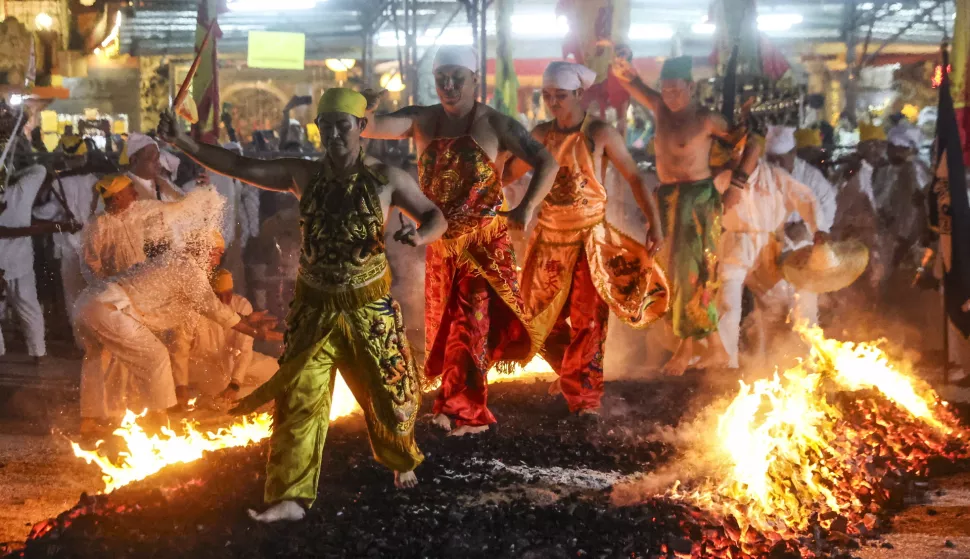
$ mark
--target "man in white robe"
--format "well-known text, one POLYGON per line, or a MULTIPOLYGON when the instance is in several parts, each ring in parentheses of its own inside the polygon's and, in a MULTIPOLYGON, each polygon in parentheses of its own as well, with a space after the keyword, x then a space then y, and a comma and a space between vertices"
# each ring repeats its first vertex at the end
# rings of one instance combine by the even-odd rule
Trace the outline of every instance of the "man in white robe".
POLYGON ((113 175, 104 178, 97 182, 95 188, 104 202, 106 211, 89 221, 82 233, 81 252, 84 264, 82 270, 90 286, 100 281, 120 274, 146 259, 144 248, 146 228, 142 220, 138 218, 132 206, 139 198, 133 182, 129 175, 113 175))
POLYGON ((77 318, 85 348, 81 382, 81 398, 82 434, 97 432, 105 422, 116 418, 121 410, 112 408, 109 404, 123 402, 125 396, 107 393, 115 386, 107 381, 105 363, 113 358, 122 363, 130 376, 135 401, 154 415, 151 421, 164 421, 165 411, 177 404, 172 364, 168 348, 159 336, 165 332, 192 324, 204 317, 226 328, 232 328, 246 335, 266 339, 282 339, 264 324, 239 315, 217 298, 209 283, 208 270, 217 264, 222 252, 197 245, 194 250, 181 252, 167 251, 103 285, 91 288, 83 294, 77 318))
MULTIPOLYGON (((190 353, 190 384, 219 409, 241 397, 248 395, 254 389, 275 374, 279 367, 276 359, 253 350, 253 338, 209 320, 200 320, 196 327, 190 353)), ((253 315, 253 307, 247 299, 233 292, 233 276, 228 270, 219 269, 212 280, 213 290, 221 301, 241 316, 253 315)))
POLYGON ((179 200, 185 196, 183 191, 164 177, 161 159, 162 155, 158 144, 147 135, 139 133, 131 133, 125 148, 125 153, 129 162, 129 169, 127 174, 132 180, 139 200, 156 200, 164 202, 171 202, 179 200))
MULTIPOLYGON (((24 332, 28 353, 38 365, 46 355, 45 324, 43 312, 38 298, 34 262, 34 248, 30 235, 7 238, 0 238, 0 268, 3 272, 6 294, 5 305, 12 307, 19 318, 24 332)), ((42 165, 35 164, 18 171, 12 178, 3 195, 4 208, 0 214, 0 227, 11 228, 29 227, 32 222, 32 207, 48 173, 42 165)), ((0 332, 0 356, 6 353, 2 332, 0 332)), ((6 306, 0 306, 5 312, 6 306)))
POLYGON ((922 141, 922 132, 907 122, 901 122, 889 131, 887 156, 890 163, 877 169, 873 180, 876 208, 880 218, 882 232, 887 238, 886 254, 889 259, 887 265, 890 272, 911 260, 908 256, 913 253, 925 228, 925 190, 932 178, 929 168, 918 156, 922 141))
POLYGON ((794 180, 785 170, 761 159, 749 176, 738 203, 725 210, 723 221, 724 230, 719 251, 719 274, 722 283, 719 298, 719 321, 718 326, 727 356, 726 363, 714 363, 732 368, 740 366, 738 360, 743 288, 747 286, 756 295, 756 305, 763 307, 766 301, 757 299, 765 296, 782 280, 778 262, 783 248, 785 223, 793 213, 798 212, 804 220, 810 236, 818 230, 816 202, 810 189, 794 180))
MULTIPOLYGON (((816 213, 815 218, 816 230, 824 232, 830 232, 837 210, 837 195, 835 189, 821 171, 796 155, 795 128, 782 126, 770 126, 766 138, 766 155, 769 162, 779 166, 789 173, 795 181, 808 187, 814 196, 816 213)), ((778 305, 784 306, 783 301, 787 300, 789 306, 796 308, 798 317, 813 325, 818 322, 818 294, 806 291, 796 292, 784 279, 772 288, 778 305)), ((785 226, 785 251, 793 251, 812 244, 813 239, 807 228, 805 219, 796 211, 788 216, 785 226)))
MULTIPOLYGON (((33 218, 49 221, 87 223, 93 216, 98 200, 94 185, 99 178, 91 173, 54 176, 48 200, 34 206, 33 218)), ((82 251, 82 235, 80 231, 74 232, 65 232, 53 234, 54 255, 59 261, 62 286, 65 305, 69 317, 73 317, 73 308, 77 298, 87 285, 82 273, 81 257, 82 251)), ((76 344, 81 347, 80 339, 75 331, 76 344)), ((73 319, 69 324, 74 327, 73 319)))

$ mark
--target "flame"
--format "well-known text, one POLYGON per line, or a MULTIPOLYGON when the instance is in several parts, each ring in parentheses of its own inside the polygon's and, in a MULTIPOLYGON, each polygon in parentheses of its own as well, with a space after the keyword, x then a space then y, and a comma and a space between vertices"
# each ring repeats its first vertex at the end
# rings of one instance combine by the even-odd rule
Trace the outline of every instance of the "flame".
MULTIPOLYGON (((105 484, 104 493, 110 493, 119 488, 152 475, 169 465, 190 462, 200 459, 205 452, 248 445, 268 438, 272 431, 272 416, 267 413, 254 414, 240 419, 228 427, 204 433, 198 430, 196 423, 183 420, 181 433, 166 427, 161 428, 161 435, 148 435, 138 421, 146 413, 136 414, 129 410, 113 435, 123 440, 127 450, 119 453, 115 459, 105 454, 102 446, 105 441, 98 441, 94 450, 84 450, 75 442, 71 443, 75 456, 97 465, 102 471, 102 478, 105 484)), ((350 414, 360 409, 353 395, 341 376, 336 375, 330 413, 330 421, 350 414)))
POLYGON ((489 384, 533 379, 540 380, 553 380, 556 376, 552 368, 544 359, 537 355, 528 363, 524 367, 516 364, 511 372, 499 372, 494 368, 489 371, 489 384))
POLYGON ((924 470, 931 454, 944 454, 950 443, 962 437, 961 427, 927 384, 914 376, 909 364, 895 363, 875 344, 843 342, 826 338, 820 328, 795 327, 796 331, 812 346, 807 360, 781 374, 749 384, 740 381, 740 390, 719 417, 708 446, 715 472, 690 493, 676 485, 669 496, 690 502, 720 518, 726 532, 731 532, 729 518, 741 529, 733 538, 745 550, 745 533, 750 530, 788 540, 806 532, 813 521, 826 529, 837 516, 859 522, 889 493, 879 483, 891 463, 916 474, 924 470), (896 407, 880 403, 882 397, 896 407))
MULTIPOLYGON (((196 423, 183 421, 180 433, 168 428, 163 428, 161 434, 149 436, 138 422, 145 414, 136 414, 128 410, 120 426, 112 433, 123 440, 127 449, 114 459, 107 455, 102 447, 104 441, 99 441, 93 450, 84 450, 75 442, 71 443, 75 456, 97 465, 102 471, 105 486, 104 493, 109 493, 119 488, 152 475, 169 465, 190 462, 200 459, 205 452, 247 445, 258 442, 269 437, 271 433, 272 415, 265 413, 245 417, 226 427, 213 432, 200 432, 196 423)), ((342 377, 337 375, 331 402, 330 421, 361 410, 356 400, 342 377)), ((537 356, 524 367, 516 366, 512 373, 491 375, 491 382, 503 382, 533 378, 544 379, 554 374, 550 366, 537 356)), ((434 386, 426 386, 424 390, 432 390, 434 386)), ((193 398, 189 406, 196 404, 193 398)))

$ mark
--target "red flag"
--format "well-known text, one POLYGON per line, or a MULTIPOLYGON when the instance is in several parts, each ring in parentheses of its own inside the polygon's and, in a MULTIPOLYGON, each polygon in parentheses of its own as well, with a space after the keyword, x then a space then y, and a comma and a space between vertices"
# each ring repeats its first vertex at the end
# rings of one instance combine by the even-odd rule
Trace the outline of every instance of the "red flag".
POLYGON ((208 41, 202 44, 211 20, 227 10, 226 0, 199 0, 196 36, 196 52, 198 56, 201 46, 201 54, 198 69, 192 81, 192 96, 198 110, 198 122, 192 125, 193 136, 197 139, 212 144, 218 144, 219 136, 219 116, 220 104, 218 79, 217 42, 223 35, 217 23, 213 28, 208 41))

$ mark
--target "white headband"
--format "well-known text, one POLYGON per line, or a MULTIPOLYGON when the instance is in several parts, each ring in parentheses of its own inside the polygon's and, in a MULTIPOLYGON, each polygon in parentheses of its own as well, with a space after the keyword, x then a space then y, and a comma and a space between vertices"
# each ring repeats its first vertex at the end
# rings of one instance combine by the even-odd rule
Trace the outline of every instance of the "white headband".
POLYGON ((786 126, 769 126, 766 135, 766 153, 773 155, 779 155, 787 153, 796 148, 795 132, 795 128, 786 126))
POLYGON ((542 87, 568 90, 587 89, 595 83, 596 73, 592 70, 582 65, 566 61, 554 61, 549 64, 543 74, 543 80, 542 87))
POLYGON ((157 143, 150 137, 142 133, 132 132, 129 136, 126 146, 127 155, 130 158, 140 150, 152 145, 157 146, 157 143))
POLYGON ((466 68, 476 73, 479 71, 479 65, 478 54, 474 48, 465 46, 441 46, 437 51, 433 63, 433 72, 441 67, 448 66, 457 66, 466 68))
POLYGON ((907 123, 895 125, 888 133, 888 144, 919 150, 922 139, 922 135, 919 129, 907 123))

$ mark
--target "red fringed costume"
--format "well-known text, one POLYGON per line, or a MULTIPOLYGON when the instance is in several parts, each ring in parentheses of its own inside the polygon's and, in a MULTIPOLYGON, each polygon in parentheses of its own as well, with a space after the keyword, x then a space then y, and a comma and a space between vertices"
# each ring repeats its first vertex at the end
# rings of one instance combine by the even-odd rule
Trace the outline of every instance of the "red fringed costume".
POLYGON ((515 258, 505 219, 496 214, 504 202, 499 170, 469 133, 476 105, 465 134, 455 138, 435 138, 422 153, 419 165, 419 182, 424 193, 443 211, 448 223, 448 230, 442 239, 429 246, 426 253, 426 379, 441 378, 441 386, 433 411, 449 416, 457 426, 479 426, 497 421, 487 408, 487 374, 492 365, 528 361, 537 350, 537 338, 525 316, 515 268, 515 258))

